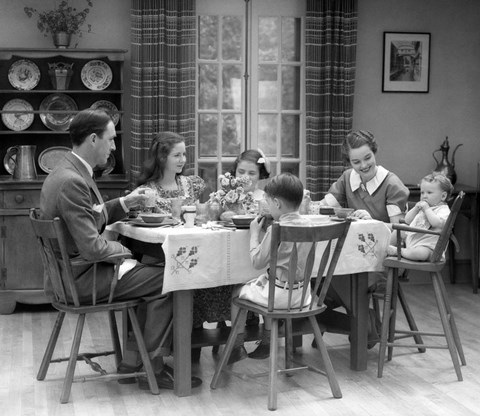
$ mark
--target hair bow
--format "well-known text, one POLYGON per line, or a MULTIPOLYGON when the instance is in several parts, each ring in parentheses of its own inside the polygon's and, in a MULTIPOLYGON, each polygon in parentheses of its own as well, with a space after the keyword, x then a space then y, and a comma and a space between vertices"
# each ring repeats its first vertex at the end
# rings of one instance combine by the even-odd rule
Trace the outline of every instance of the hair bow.
POLYGON ((257 161, 257 163, 262 164, 264 164, 266 172, 270 174, 270 162, 267 158, 264 153, 261 149, 257 149, 261 156, 257 161))

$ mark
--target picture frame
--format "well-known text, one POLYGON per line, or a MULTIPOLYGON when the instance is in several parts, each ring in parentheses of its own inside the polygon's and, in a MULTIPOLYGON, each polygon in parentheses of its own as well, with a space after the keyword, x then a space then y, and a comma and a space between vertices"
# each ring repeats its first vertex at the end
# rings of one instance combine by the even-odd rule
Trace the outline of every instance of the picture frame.
POLYGON ((384 32, 383 55, 383 73, 382 92, 424 93, 429 93, 430 53, 430 49, 431 33, 399 32, 384 32))

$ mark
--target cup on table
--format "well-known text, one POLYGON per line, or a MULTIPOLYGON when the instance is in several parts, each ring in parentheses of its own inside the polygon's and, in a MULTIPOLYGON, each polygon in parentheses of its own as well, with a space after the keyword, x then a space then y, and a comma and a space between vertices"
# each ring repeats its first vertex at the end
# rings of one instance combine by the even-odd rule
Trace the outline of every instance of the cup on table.
POLYGON ((181 209, 184 220, 184 227, 187 228, 191 228, 195 226, 195 220, 197 211, 195 205, 188 205, 186 206, 182 206, 181 209))
POLYGON ((145 189, 143 193, 148 197, 145 201, 145 211, 150 212, 155 208, 156 204, 156 194, 154 190, 152 189, 145 189))
POLYGON ((207 203, 201 203, 197 202, 196 205, 196 224, 199 225, 206 223, 208 220, 208 208, 207 203))
POLYGON ((184 204, 185 200, 184 198, 172 198, 171 201, 171 210, 172 218, 179 221, 181 220, 182 208, 184 204))

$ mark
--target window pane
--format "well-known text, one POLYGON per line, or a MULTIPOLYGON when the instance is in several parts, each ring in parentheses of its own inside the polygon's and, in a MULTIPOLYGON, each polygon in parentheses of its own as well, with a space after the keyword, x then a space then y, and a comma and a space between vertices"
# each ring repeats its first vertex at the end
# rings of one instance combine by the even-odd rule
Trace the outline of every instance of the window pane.
POLYGON ((300 121, 298 115, 282 115, 281 134, 281 143, 282 157, 299 158, 299 153, 300 121))
POLYGON ((223 18, 222 27, 222 58, 225 60, 233 60, 240 61, 242 48, 241 49, 242 39, 242 21, 240 17, 236 16, 227 16, 223 18))
POLYGON ((301 18, 296 18, 282 17, 282 61, 300 61, 301 35, 301 18))
POLYGON ((277 108, 278 82, 277 65, 262 65, 259 67, 258 82, 259 83, 258 90, 258 104, 260 110, 274 110, 277 108))
POLYGON ((224 65, 223 68, 222 78, 223 82, 223 109, 232 109, 239 110, 241 109, 242 95, 242 90, 241 65, 224 65))
POLYGON ((299 177, 299 164, 294 162, 282 162, 281 167, 281 172, 288 172, 293 174, 298 177, 299 177))
POLYGON ((279 22, 278 18, 272 17, 259 17, 259 26, 258 31, 259 45, 259 61, 278 61, 278 47, 279 41, 278 36, 279 32, 278 23, 279 22))
POLYGON ((296 66, 282 66, 282 109, 287 110, 299 110, 300 106, 300 67, 296 66))
POLYGON ((216 64, 199 64, 199 109, 217 109, 218 97, 217 81, 218 77, 218 68, 216 64))
POLYGON ((215 114, 199 114, 199 130, 198 134, 199 154, 200 157, 211 156, 215 156, 217 153, 217 136, 218 116, 215 114))
POLYGON ((206 201, 211 193, 217 190, 217 177, 218 179, 217 165, 216 163, 200 162, 199 165, 199 176, 204 179, 206 188, 201 197, 199 201, 206 201))
POLYGON ((238 155, 241 151, 241 114, 229 114, 223 116, 222 133, 222 143, 223 155, 227 156, 230 155, 238 155))
POLYGON ((258 147, 262 149, 267 155, 275 155, 276 153, 277 119, 277 115, 258 115, 258 147))
POLYGON ((218 16, 199 16, 199 37, 199 59, 216 59, 218 55, 218 43, 217 39, 218 27, 218 16))

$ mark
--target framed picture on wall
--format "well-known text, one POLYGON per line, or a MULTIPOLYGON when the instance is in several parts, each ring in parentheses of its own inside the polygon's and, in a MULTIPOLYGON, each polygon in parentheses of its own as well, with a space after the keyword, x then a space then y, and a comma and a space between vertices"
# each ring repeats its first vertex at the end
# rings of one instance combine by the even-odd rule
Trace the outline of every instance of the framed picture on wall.
POLYGON ((430 33, 392 32, 384 32, 383 57, 383 73, 382 92, 404 92, 425 93, 429 92, 430 48, 430 33))

